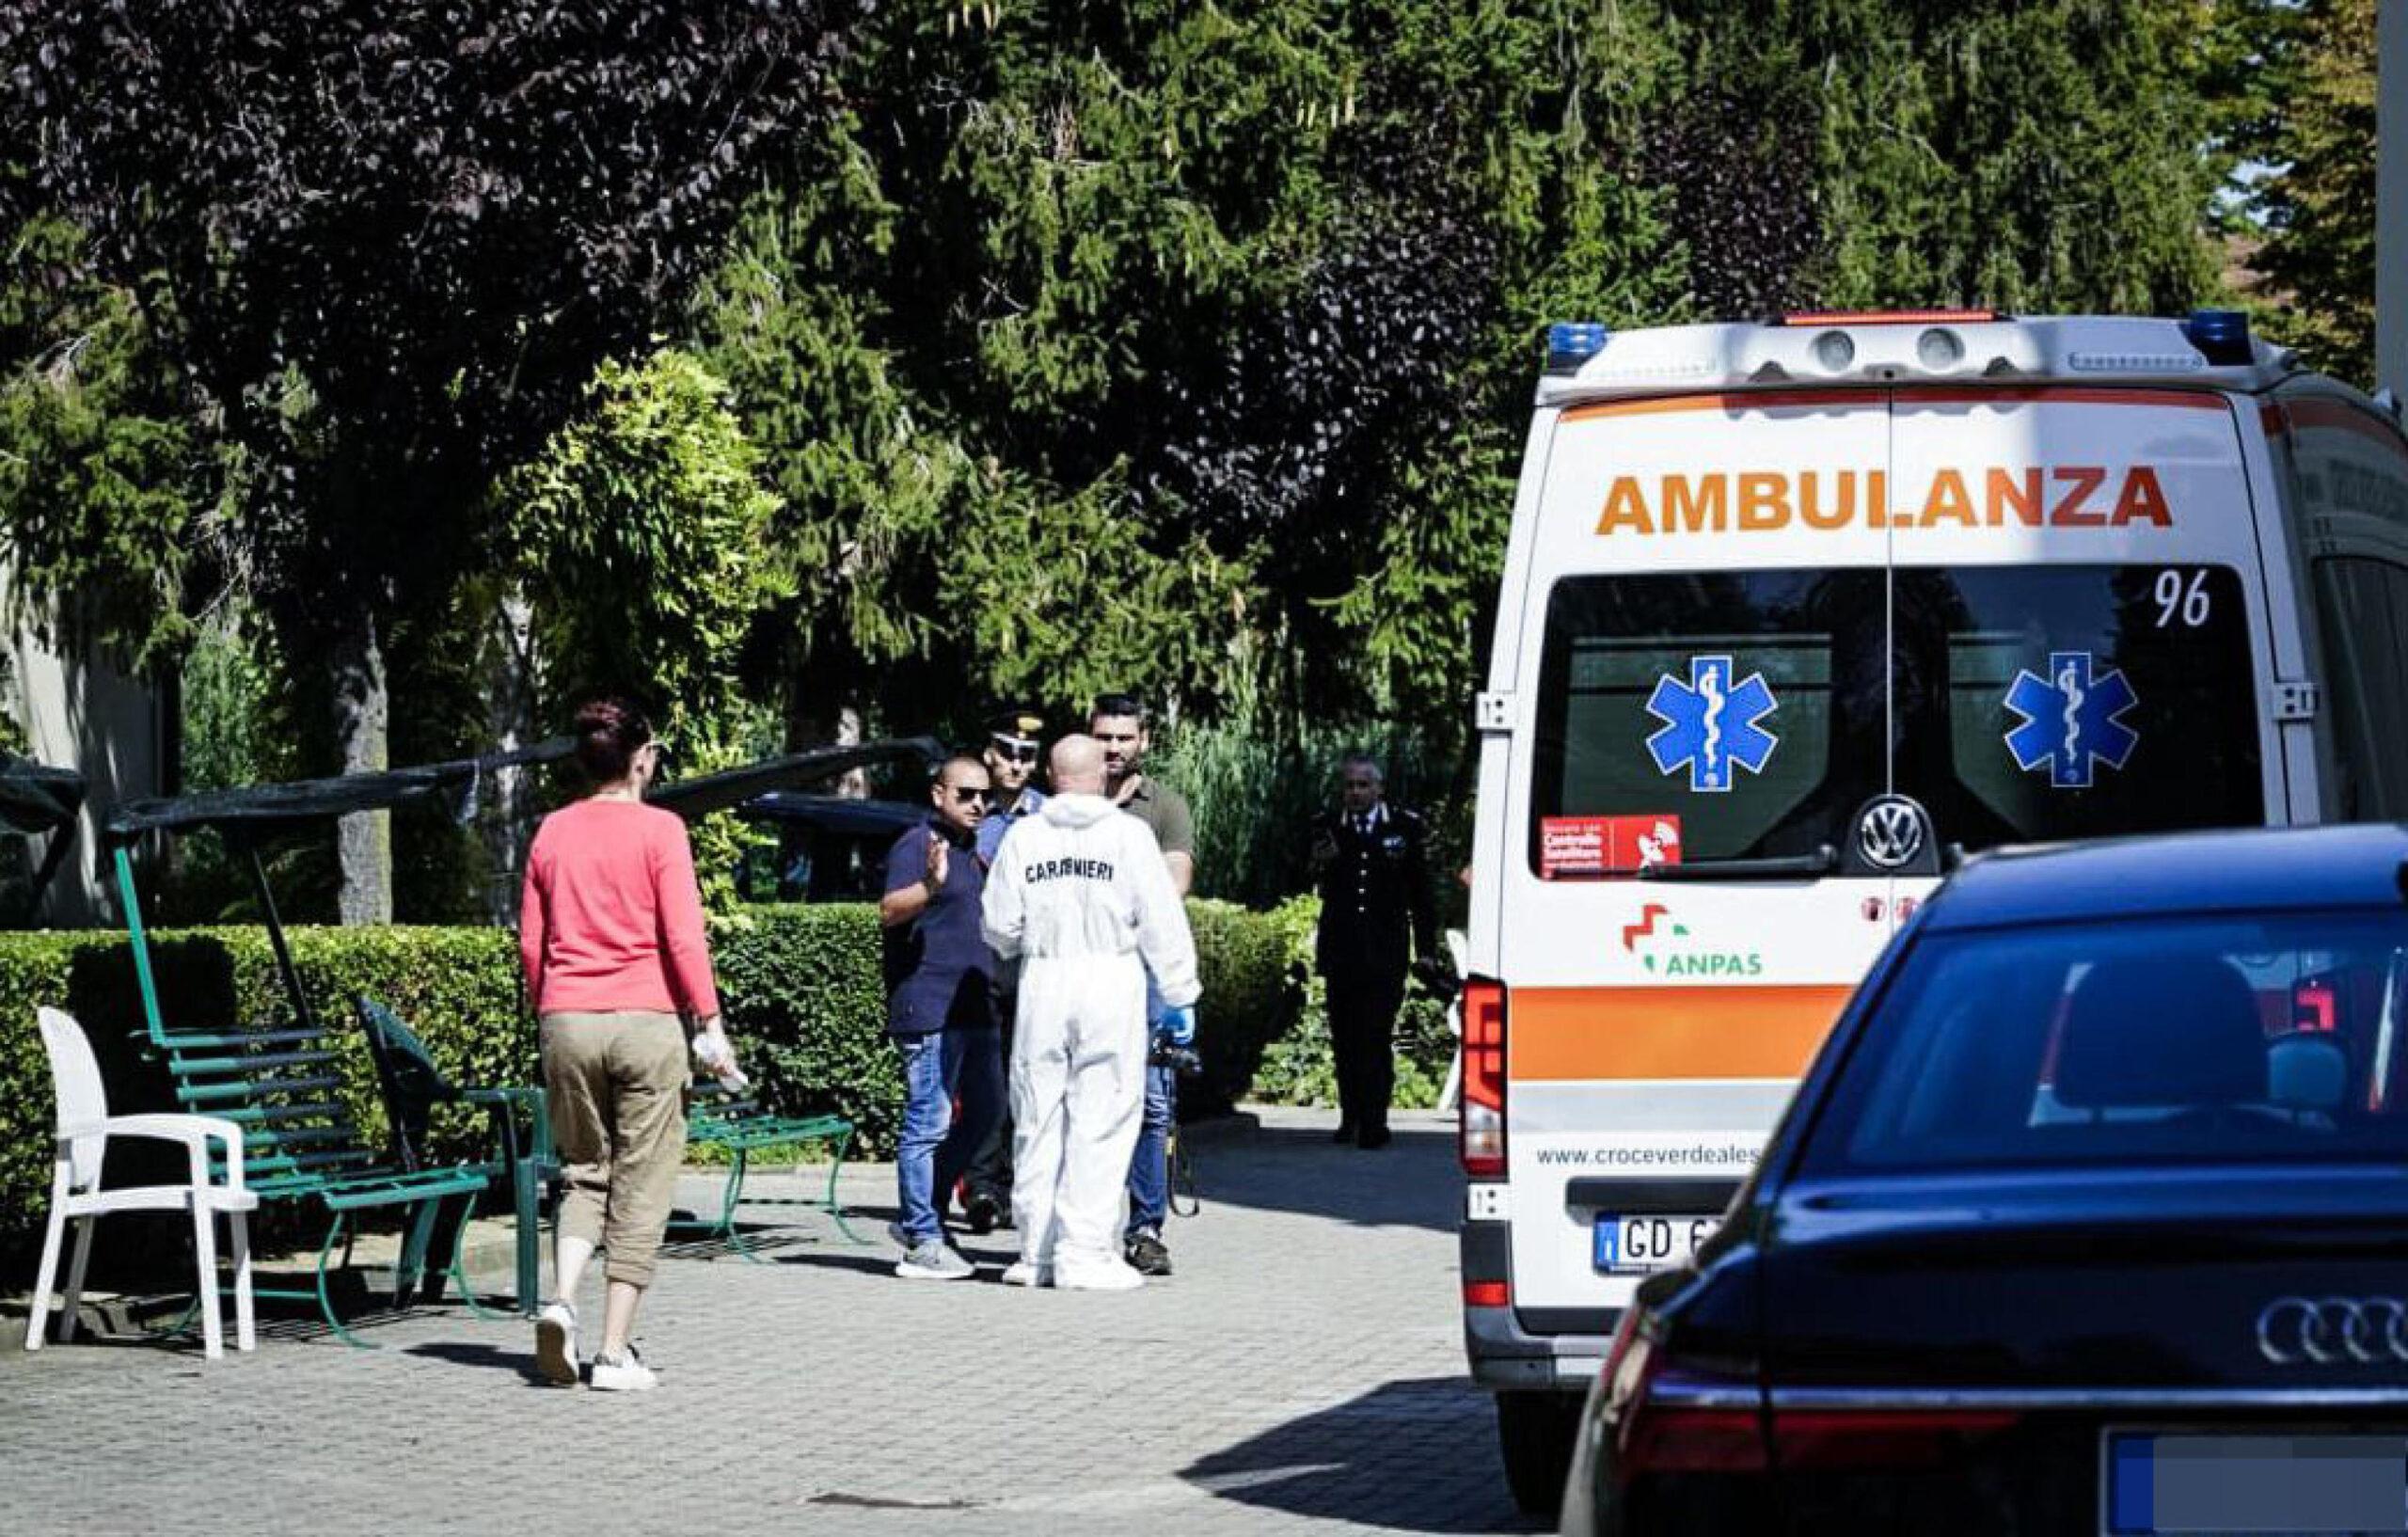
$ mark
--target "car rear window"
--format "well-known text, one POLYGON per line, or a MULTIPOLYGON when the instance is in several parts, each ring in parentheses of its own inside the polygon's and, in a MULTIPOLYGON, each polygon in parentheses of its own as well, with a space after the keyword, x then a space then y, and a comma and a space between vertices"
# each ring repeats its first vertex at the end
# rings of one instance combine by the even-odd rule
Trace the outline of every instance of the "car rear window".
POLYGON ((2398 1161, 2408 1148, 2408 914, 2347 911, 2094 924, 1928 936, 1915 944, 1845 1065, 1806 1151, 1809 1168, 1825 1171, 1960 1168, 1998 1165, 2213 1162, 2241 1158, 2398 1161))
POLYGON ((1597 873, 1562 857, 1583 827, 1624 818, 1674 830, 1685 860, 1788 856, 1845 844, 1864 801, 1891 790, 1917 798, 1931 813, 1939 840, 1975 849, 2004 844, 2262 822, 2263 782, 2248 611, 2239 573, 2221 566, 2041 564, 1993 567, 1735 571, 1571 577, 1551 591, 1542 660, 1529 860, 1542 877, 1597 873))

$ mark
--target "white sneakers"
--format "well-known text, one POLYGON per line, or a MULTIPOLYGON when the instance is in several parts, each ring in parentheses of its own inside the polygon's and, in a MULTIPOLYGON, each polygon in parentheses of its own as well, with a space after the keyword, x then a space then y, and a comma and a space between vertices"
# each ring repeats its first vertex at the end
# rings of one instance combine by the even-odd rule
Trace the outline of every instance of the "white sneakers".
MULTIPOLYGON (((574 1309, 565 1302, 557 1300, 546 1306, 536 1318, 536 1352, 538 1371, 547 1382, 565 1386, 577 1386, 580 1376, 578 1345, 578 1320, 574 1309)), ((632 1344, 617 1358, 597 1355, 591 1367, 588 1384, 594 1389, 608 1391, 637 1391, 652 1389, 657 1383, 657 1374, 642 1363, 632 1344)))
POLYGON ((630 1345, 616 1359, 605 1355, 596 1355, 591 1369, 588 1386, 594 1390, 610 1391, 636 1391, 650 1390, 658 1385, 656 1373, 642 1362, 634 1347, 630 1345))
POLYGON ((1030 1288, 1049 1287, 1054 1284, 1054 1267, 1050 1265, 1039 1265, 1023 1259, 1013 1262, 1002 1273, 1001 1279, 1004 1284, 1030 1288))
POLYGON ((1146 1284, 1145 1276, 1117 1255, 1106 1260, 1065 1264, 1058 1260, 1054 1268, 1053 1284, 1057 1290, 1075 1291, 1116 1291, 1138 1289, 1146 1284))
POLYGON ((536 1352, 538 1371, 547 1381, 560 1386, 575 1386, 580 1377, 577 1344, 578 1325, 575 1310, 565 1302, 557 1300, 544 1307, 536 1319, 536 1352))

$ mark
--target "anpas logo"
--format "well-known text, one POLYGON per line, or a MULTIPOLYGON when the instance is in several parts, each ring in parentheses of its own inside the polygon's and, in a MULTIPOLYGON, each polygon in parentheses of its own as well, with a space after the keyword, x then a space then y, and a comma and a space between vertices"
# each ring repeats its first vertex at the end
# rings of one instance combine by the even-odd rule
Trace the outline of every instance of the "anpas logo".
POLYGON ((1665 904, 1650 902, 1641 906, 1638 920, 1621 929, 1622 947, 1651 973, 1667 977, 1700 978, 1736 978, 1760 976, 1765 969, 1761 953, 1752 949, 1735 949, 1698 941, 1687 926, 1672 919, 1665 904))

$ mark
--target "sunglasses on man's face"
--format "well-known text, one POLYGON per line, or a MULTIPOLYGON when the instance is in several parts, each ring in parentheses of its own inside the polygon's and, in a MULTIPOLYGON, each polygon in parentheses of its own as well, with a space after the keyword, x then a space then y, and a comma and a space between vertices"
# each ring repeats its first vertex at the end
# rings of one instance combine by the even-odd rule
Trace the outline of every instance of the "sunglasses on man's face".
POLYGON ((991 739, 993 748, 999 755, 1007 761, 1034 763, 1038 755, 1038 743, 1029 739, 997 736, 991 739))
POLYGON ((988 792, 986 786, 975 786, 958 785, 950 787, 953 800, 958 804, 966 805, 980 802, 988 792))

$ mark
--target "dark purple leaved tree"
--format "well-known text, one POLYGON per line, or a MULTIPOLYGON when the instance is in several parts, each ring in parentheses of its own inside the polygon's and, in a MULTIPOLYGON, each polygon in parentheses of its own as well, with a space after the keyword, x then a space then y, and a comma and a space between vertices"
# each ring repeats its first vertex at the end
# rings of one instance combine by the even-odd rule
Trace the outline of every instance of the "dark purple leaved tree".
MULTIPOLYGON (((833 107, 826 76, 862 0, 0 0, 0 126, 19 161, 0 212, 10 229, 43 212, 80 225, 96 275, 141 293, 155 337, 193 385, 192 411, 226 449, 226 552, 294 657, 325 658, 346 769, 381 764, 388 709, 382 638, 408 606, 438 597, 483 555, 484 488, 562 420, 598 360, 642 346, 716 254, 729 215, 767 161, 833 107)), ((389 911, 389 863, 382 828, 358 827, 342 835, 343 918, 371 922, 389 911)))

